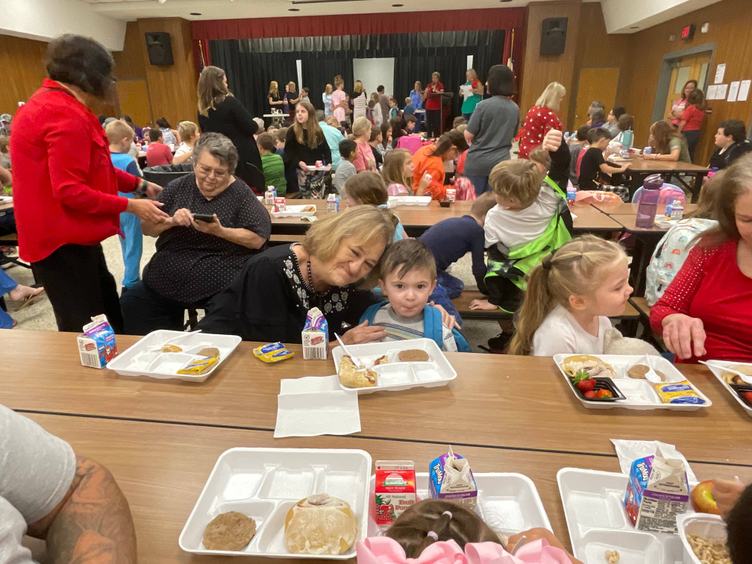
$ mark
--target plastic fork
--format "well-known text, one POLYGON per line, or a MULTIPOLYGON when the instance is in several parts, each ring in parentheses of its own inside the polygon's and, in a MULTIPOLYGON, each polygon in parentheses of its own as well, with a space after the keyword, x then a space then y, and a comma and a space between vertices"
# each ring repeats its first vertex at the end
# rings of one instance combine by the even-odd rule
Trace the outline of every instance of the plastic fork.
POLYGON ((339 344, 343 349, 343 350, 351 359, 357 368, 362 369, 364 366, 362 362, 354 355, 351 352, 344 343, 338 334, 334 333, 335 336, 339 344))

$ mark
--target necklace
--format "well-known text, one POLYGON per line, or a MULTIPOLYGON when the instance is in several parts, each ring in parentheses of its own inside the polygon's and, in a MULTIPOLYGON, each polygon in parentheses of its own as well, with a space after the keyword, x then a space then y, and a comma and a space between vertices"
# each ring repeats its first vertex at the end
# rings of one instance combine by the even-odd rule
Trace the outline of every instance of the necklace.
POLYGON ((316 292, 314 285, 312 273, 312 267, 310 258, 306 260, 307 276, 307 281, 309 288, 312 292, 317 294, 319 292, 316 292))

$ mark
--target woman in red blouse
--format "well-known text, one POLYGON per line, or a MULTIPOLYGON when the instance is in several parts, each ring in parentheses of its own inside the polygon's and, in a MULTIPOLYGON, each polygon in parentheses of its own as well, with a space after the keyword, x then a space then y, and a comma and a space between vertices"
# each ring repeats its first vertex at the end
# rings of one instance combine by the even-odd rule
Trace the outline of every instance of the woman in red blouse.
POLYGON ((435 138, 440 135, 442 126, 441 121, 441 104, 443 103, 442 96, 437 95, 445 91, 443 83, 440 80, 440 74, 437 72, 432 72, 432 81, 426 88, 424 93, 426 116, 427 131, 430 138, 435 138))
POLYGON ((684 134, 687 142, 690 159, 694 160, 694 152, 699 140, 705 116, 704 103, 704 95, 701 90, 695 89, 688 94, 687 104, 681 115, 680 121, 678 125, 678 131, 684 134))
POLYGON ((72 35, 64 35, 49 43, 46 60, 48 76, 41 87, 17 113, 11 143, 13 166, 14 209, 18 233, 20 257, 31 263, 37 281, 43 284, 52 304, 59 330, 79 332, 92 316, 105 313, 116 331, 122 329, 122 318, 115 282, 107 267, 100 243, 103 239, 119 233, 119 215, 126 211, 155 222, 165 221, 169 217, 159 209, 160 204, 148 199, 129 199, 118 195, 118 191, 157 195, 159 187, 113 167, 107 137, 92 110, 113 99, 115 80, 112 74, 114 62, 109 52, 93 39, 72 35))
POLYGON ((563 126, 555 112, 559 110, 561 102, 566 94, 565 86, 557 82, 551 82, 547 86, 534 105, 527 113, 519 134, 519 158, 528 158, 530 151, 541 144, 545 135, 550 129, 563 130, 563 126))
POLYGON ((651 310, 650 319, 653 330, 662 333, 666 347, 681 359, 708 359, 752 361, 752 243, 752 154, 739 159, 727 169, 716 194, 714 216, 719 222, 718 228, 703 235, 702 239, 690 252, 684 264, 661 298, 651 310))

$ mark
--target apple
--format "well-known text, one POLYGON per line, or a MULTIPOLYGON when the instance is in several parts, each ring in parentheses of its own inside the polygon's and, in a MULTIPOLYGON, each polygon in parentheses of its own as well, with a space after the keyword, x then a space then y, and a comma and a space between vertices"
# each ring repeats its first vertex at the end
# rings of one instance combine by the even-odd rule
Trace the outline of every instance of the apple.
POLYGON ((691 502, 694 509, 699 512, 720 515, 720 512, 717 503, 712 494, 714 484, 713 480, 704 480, 697 484, 691 492, 691 502))

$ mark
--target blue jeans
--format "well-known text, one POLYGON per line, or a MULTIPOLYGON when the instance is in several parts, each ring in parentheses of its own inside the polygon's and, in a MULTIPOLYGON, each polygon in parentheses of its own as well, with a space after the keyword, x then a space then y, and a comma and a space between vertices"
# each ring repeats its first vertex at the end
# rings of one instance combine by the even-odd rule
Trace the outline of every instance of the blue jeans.
MULTIPOLYGON (((0 269, 0 296, 3 296, 17 287, 18 285, 4 270, 0 269)), ((4 309, 0 308, 0 329, 9 329, 13 327, 13 320, 10 316, 4 309)))
POLYGON ((122 284, 123 288, 129 288, 136 284, 140 279, 140 264, 142 255, 143 243, 143 235, 139 218, 133 214, 124 212, 120 214, 120 227, 122 234, 120 237, 120 241, 124 264, 124 273, 122 284))
POLYGON ((464 175, 472 182, 475 188, 476 196, 480 196, 480 195, 488 190, 488 176, 480 176, 468 175, 464 175))
POLYGON ((458 324, 462 325, 462 318, 451 300, 447 291, 443 286, 438 284, 428 299, 431 301, 438 305, 442 306, 449 314, 454 316, 458 324))
POLYGON ((453 276, 444 270, 437 273, 437 285, 443 287, 447 293, 448 297, 452 299, 458 298, 464 289, 464 282, 458 278, 453 276))

